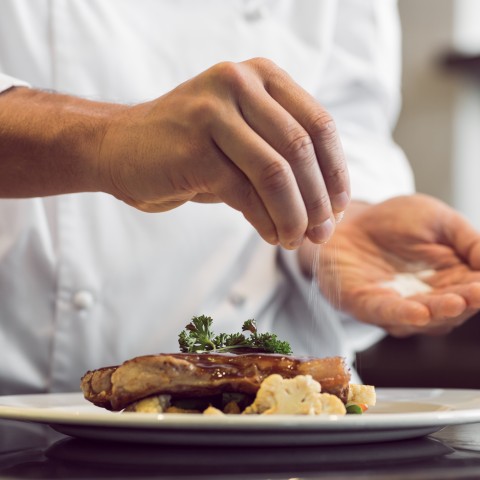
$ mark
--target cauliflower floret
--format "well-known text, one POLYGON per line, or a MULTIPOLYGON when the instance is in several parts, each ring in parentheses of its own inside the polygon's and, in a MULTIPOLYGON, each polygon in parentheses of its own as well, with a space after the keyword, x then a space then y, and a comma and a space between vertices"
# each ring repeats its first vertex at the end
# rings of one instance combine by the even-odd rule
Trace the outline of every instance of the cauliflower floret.
POLYGON ((350 384, 347 403, 363 404, 369 406, 374 406, 376 403, 376 394, 374 386, 366 385, 350 384))
POLYGON ((290 379, 285 379, 277 374, 272 374, 263 381, 258 391, 254 402, 242 413, 249 414, 300 414, 307 415, 330 414, 346 414, 345 407, 339 398, 333 395, 325 394, 321 394, 321 388, 320 383, 314 380, 311 375, 299 375, 290 379))
POLYGON ((336 396, 332 394, 326 393, 321 393, 320 396, 322 404, 322 411, 319 413, 326 415, 346 415, 346 408, 342 401, 336 396))
POLYGON ((156 395, 158 396, 153 396, 142 399, 131 404, 124 409, 124 412, 151 413, 162 413, 166 411, 170 405, 171 395, 156 395))
POLYGON ((210 406, 206 408, 203 412, 204 415, 218 416, 222 416, 226 415, 220 410, 210 405, 210 406))

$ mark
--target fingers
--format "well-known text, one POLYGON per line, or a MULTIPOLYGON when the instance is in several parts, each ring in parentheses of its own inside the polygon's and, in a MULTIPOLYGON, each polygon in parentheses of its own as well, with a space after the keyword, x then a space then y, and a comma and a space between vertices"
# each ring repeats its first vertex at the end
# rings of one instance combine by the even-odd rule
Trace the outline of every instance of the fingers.
POLYGON ((390 331, 389 329, 396 326, 422 326, 426 324, 430 321, 431 315, 427 306, 417 301, 404 298, 395 293, 390 294, 386 293, 385 289, 379 289, 375 292, 369 289, 362 294, 357 296, 352 301, 352 313, 357 317, 369 323, 373 323, 390 331))
MULTIPOLYGON (((214 135, 214 139, 221 150, 245 175, 251 183, 257 197, 261 199, 265 209, 275 226, 279 242, 286 248, 292 249, 297 247, 302 243, 308 223, 307 212, 293 173, 287 162, 266 142, 259 136, 245 123, 233 117, 233 120, 225 120, 218 125, 214 135)), ((249 206, 240 201, 240 207, 247 218, 255 214, 249 206)), ((226 179, 222 194, 232 196, 231 190, 238 188, 234 183, 227 187, 226 179)), ((238 191, 238 198, 245 196, 245 192, 238 191)), ((254 196, 253 192, 248 192, 250 196, 254 196)))
POLYGON ((368 312, 370 322, 377 324, 394 336, 401 337, 417 334, 439 335, 446 334, 463 323, 480 309, 480 284, 478 283, 451 288, 449 292, 419 295, 409 298, 405 298, 392 294, 374 294, 370 291, 363 303, 363 316, 368 312))
POLYGON ((476 270, 480 270, 480 233, 475 230, 472 225, 459 214, 453 210, 449 210, 450 215, 443 224, 444 226, 443 233, 446 238, 446 243, 454 248, 466 263, 476 270))
POLYGON ((425 207, 424 211, 431 211, 430 217, 436 218, 435 224, 439 226, 438 231, 440 235, 439 242, 452 248, 458 256, 474 270, 480 270, 480 233, 461 215, 453 209, 435 199, 420 195, 416 197, 427 199, 424 203, 425 207))
POLYGON ((480 281, 472 281, 469 283, 453 285, 446 287, 444 291, 437 291, 437 295, 431 295, 432 299, 441 299, 444 295, 453 294, 457 295, 461 297, 465 303, 465 307, 476 309, 480 308, 480 281))
POLYGON ((429 295, 421 300, 424 305, 427 306, 430 311, 431 318, 430 322, 433 323, 438 324, 446 322, 462 314, 465 310, 467 306, 467 303, 463 297, 455 293, 447 293, 440 295, 429 295))
POLYGON ((423 333, 434 334, 442 334, 450 331, 460 325, 474 314, 480 309, 480 282, 469 283, 471 284, 459 285, 450 286, 447 291, 424 295, 419 295, 414 298, 423 304, 429 309, 431 317, 429 323, 423 328, 423 333))
POLYGON ((478 235, 473 242, 472 240, 472 242, 468 250, 468 256, 466 257, 471 267, 472 268, 476 270, 480 270, 480 238, 478 235))
POLYGON ((214 125, 213 138, 221 150, 250 180, 275 226, 280 243, 287 248, 297 248, 307 235, 314 243, 325 242, 334 232, 333 215, 340 216, 349 203, 350 193, 348 174, 342 148, 333 121, 326 111, 306 92, 293 82, 288 75, 269 61, 257 59, 241 64, 222 64, 220 73, 223 79, 223 87, 237 103, 238 111, 226 109, 223 113, 221 120, 214 125))
MULTIPOLYGON (((326 242, 333 232, 334 228, 332 220, 332 208, 328 189, 317 156, 315 146, 309 134, 293 116, 266 93, 262 86, 252 91, 251 101, 241 103, 242 113, 250 126, 287 161, 293 173, 305 206, 308 220, 307 233, 308 237, 316 243, 326 242)), ((333 171, 330 167, 326 172, 333 171)), ((335 213, 340 214, 338 208, 335 213)), ((338 156, 343 160, 343 155, 338 156)))
POLYGON ((199 193, 193 199, 194 201, 208 203, 222 201, 231 207, 243 213, 245 217, 259 233, 265 241, 273 245, 277 245, 279 240, 275 224, 265 207, 264 203, 251 183, 244 173, 233 164, 222 152, 216 145, 212 145, 210 158, 202 172, 205 177, 215 179, 208 189, 215 193, 199 193))
POLYGON ((309 135, 313 144, 318 163, 330 197, 333 212, 337 214, 343 212, 349 203, 350 193, 350 186, 347 168, 342 146, 333 119, 325 109, 319 105, 315 98, 294 82, 287 73, 269 64, 269 62, 262 61, 256 64, 262 69, 276 68, 276 75, 267 74, 265 88, 274 100, 294 117, 309 135))

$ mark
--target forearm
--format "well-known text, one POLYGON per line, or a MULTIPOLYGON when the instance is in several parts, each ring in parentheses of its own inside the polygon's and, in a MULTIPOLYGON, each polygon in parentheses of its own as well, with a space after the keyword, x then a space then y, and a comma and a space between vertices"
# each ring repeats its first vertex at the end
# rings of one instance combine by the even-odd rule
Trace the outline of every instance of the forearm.
POLYGON ((116 105, 89 101, 65 95, 56 94, 25 88, 14 88, 0 95, 0 198, 17 198, 42 196, 89 191, 105 191, 105 180, 98 164, 98 154, 104 133, 112 113, 123 107, 116 105))

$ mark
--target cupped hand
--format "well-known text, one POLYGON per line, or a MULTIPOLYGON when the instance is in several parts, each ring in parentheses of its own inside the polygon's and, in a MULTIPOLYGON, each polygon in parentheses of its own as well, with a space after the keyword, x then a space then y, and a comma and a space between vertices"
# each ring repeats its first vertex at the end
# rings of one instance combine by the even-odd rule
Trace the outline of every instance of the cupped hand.
POLYGON ((339 224, 332 240, 321 246, 306 245, 301 253, 303 268, 307 271, 314 247, 322 249, 321 255, 329 260, 321 262, 317 274, 320 287, 328 299, 337 289, 340 300, 338 307, 364 322, 378 325, 394 336, 406 336, 419 333, 432 334, 444 334, 461 324, 480 309, 480 236, 464 218, 451 208, 440 201, 424 195, 414 195, 395 198, 376 205, 352 205, 352 215, 348 211, 343 223, 339 224))
POLYGON ((215 66, 154 101, 119 109, 110 119, 99 152, 98 165, 107 186, 105 190, 134 207, 150 212, 161 212, 177 207, 188 201, 209 202, 223 202, 241 212, 267 242, 296 249, 306 236, 313 242, 324 242, 334 231, 333 217, 345 210, 350 196, 348 173, 341 146, 332 118, 315 100, 276 65, 266 59, 254 59, 240 63, 223 63, 215 66))

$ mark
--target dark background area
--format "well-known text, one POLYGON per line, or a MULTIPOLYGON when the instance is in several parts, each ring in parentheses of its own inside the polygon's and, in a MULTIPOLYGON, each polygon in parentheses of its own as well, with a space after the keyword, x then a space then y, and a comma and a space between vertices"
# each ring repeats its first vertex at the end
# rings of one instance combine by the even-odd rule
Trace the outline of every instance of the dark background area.
POLYGON ((480 389, 480 314, 477 314, 460 327, 445 336, 417 336, 400 339, 388 336, 378 343, 366 350, 357 354, 356 367, 364 383, 374 385, 378 387, 401 387, 450 388, 473 388, 480 389))

